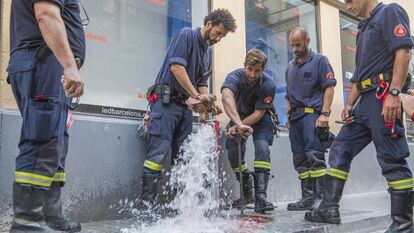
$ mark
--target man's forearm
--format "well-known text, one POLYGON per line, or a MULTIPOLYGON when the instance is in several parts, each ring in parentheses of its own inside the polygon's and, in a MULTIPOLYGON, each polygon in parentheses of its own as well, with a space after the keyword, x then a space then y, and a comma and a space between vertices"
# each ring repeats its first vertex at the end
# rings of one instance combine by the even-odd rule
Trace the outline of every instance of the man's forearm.
POLYGON ((34 7, 37 21, 44 40, 55 56, 64 69, 69 68, 77 68, 77 66, 67 37, 66 28, 60 14, 60 8, 56 4, 45 1, 41 1, 34 4, 34 7))
POLYGON ((224 109, 226 113, 234 124, 238 125, 242 124, 242 122, 238 113, 236 104, 234 96, 230 95, 232 94, 224 93, 223 91, 222 100, 224 108, 224 109))
POLYGON ((407 48, 399 48, 395 53, 395 57, 393 70, 393 74, 392 81, 390 85, 390 89, 397 88, 395 89, 401 90, 406 80, 408 73, 409 64, 411 57, 411 53, 409 49, 407 48))
POLYGON ((206 86, 201 86, 197 88, 200 95, 201 94, 208 94, 209 92, 208 91, 208 87, 206 86))
POLYGON ((331 106, 333 101, 334 93, 334 87, 332 86, 329 87, 324 90, 323 103, 322 112, 330 112, 331 110, 331 106))
POLYGON ((349 106, 353 106, 357 100, 359 95, 359 92, 356 86, 356 83, 352 83, 351 90, 349 95, 347 99, 347 103, 345 103, 349 106))
POLYGON ((178 82, 190 96, 194 98, 195 97, 199 94, 196 89, 191 82, 188 76, 186 69, 181 65, 180 65, 175 64, 171 65, 171 71, 175 77, 178 82))
POLYGON ((263 115, 264 115, 266 110, 255 110, 252 114, 248 116, 244 119, 242 121, 243 124, 246 125, 251 126, 253 125, 262 119, 263 115))

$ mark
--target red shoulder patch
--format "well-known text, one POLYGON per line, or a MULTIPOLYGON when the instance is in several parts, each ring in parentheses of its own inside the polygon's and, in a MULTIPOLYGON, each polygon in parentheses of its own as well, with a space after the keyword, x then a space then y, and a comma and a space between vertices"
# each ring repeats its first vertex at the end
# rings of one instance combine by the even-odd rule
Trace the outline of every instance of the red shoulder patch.
POLYGON ((331 72, 330 72, 325 76, 329 79, 330 78, 334 78, 334 74, 331 72))
POLYGON ((264 103, 268 104, 272 103, 273 99, 272 97, 267 97, 264 99, 264 103))
POLYGON ((394 32, 395 36, 400 37, 402 37, 406 35, 407 33, 407 29, 401 24, 400 24, 396 26, 394 30, 394 32))

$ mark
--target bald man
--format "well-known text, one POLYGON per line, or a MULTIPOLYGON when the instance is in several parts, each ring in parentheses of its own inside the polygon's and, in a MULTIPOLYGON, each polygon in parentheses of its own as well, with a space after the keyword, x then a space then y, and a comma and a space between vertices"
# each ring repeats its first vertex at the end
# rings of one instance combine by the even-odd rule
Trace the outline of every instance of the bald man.
POLYGON ((288 118, 290 122, 289 136, 293 155, 293 162, 301 183, 302 198, 297 202, 288 204, 287 209, 291 211, 309 210, 317 207, 322 199, 322 182, 326 172, 325 159, 326 148, 320 139, 317 133, 319 129, 327 129, 330 115, 336 81, 333 70, 327 57, 317 54, 309 49, 310 39, 308 31, 305 28, 299 27, 291 31, 289 41, 295 57, 288 65, 286 72, 287 93, 286 98, 288 102, 288 118))

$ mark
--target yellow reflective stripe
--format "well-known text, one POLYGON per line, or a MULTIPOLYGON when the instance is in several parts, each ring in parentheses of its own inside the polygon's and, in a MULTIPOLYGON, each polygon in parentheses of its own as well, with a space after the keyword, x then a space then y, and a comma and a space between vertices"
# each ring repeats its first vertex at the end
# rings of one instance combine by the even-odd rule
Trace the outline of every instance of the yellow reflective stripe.
POLYGON ((409 178, 409 179, 398 180, 390 182, 388 182, 389 187, 393 188, 395 190, 400 190, 413 188, 413 178, 409 178))
POLYGON ((271 163, 266 161, 254 161, 254 168, 260 168, 269 169, 270 171, 271 167, 271 163))
POLYGON ((371 84, 371 79, 369 78, 361 82, 361 87, 364 89, 370 86, 371 86, 372 82, 371 84))
POLYGON ((310 107, 305 107, 304 109, 304 113, 310 113, 310 114, 314 113, 314 109, 310 107))
POLYGON ((299 179, 305 179, 309 177, 310 176, 309 171, 307 171, 302 173, 301 173, 297 176, 299 176, 299 179))
POLYGON ((60 182, 66 182, 66 173, 64 172, 57 172, 53 178, 53 181, 60 182))
MULTIPOLYGON (((247 168, 247 164, 243 164, 241 168, 241 170, 242 172, 246 170, 247 168)), ((240 167, 235 167, 237 168, 233 168, 233 170, 235 173, 239 173, 240 171, 240 167)))
POLYGON ((41 180, 48 181, 52 181, 53 177, 51 177, 35 174, 34 173, 22 172, 16 171, 15 174, 16 177, 28 177, 35 178, 41 180))
POLYGON ((148 168, 154 171, 162 171, 163 167, 163 165, 159 164, 156 163, 148 160, 145 160, 144 163, 144 167, 148 168))
POLYGON ((325 175, 326 173, 326 169, 319 169, 321 170, 311 171, 313 170, 309 171, 311 177, 313 178, 317 178, 325 175))
POLYGON ((18 178, 16 178, 15 181, 17 183, 22 183, 32 185, 44 187, 50 187, 51 183, 52 182, 45 182, 47 181, 42 182, 31 180, 24 179, 18 178))
POLYGON ((333 168, 330 168, 329 175, 340 179, 347 180, 349 173, 345 171, 333 168))
POLYGON ((41 175, 26 172, 22 172, 16 171, 15 174, 15 181, 18 183, 22 183, 32 185, 40 186, 44 187, 48 187, 50 186, 53 179, 52 177, 49 177, 41 175))

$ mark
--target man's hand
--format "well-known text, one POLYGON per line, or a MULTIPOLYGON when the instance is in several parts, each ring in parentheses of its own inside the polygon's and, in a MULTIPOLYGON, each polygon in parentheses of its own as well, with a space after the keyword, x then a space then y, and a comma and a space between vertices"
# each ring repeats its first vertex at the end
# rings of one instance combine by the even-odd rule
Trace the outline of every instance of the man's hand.
POLYGON ((234 139, 234 135, 235 136, 237 132, 237 128, 234 124, 234 126, 230 127, 225 134, 226 137, 230 139, 234 139))
POLYGON ((237 125, 237 131, 238 131, 240 136, 244 139, 247 139, 253 132, 253 128, 247 125, 241 124, 239 125, 237 125))
POLYGON ((247 139, 253 132, 253 128, 247 125, 242 124, 238 126, 236 125, 235 125, 229 128, 226 133, 226 137, 232 139, 234 139, 234 137, 237 133, 238 134, 244 139, 247 139))
POLYGON ((382 114, 384 118, 385 122, 393 122, 398 119, 400 119, 401 113, 401 102, 399 97, 398 96, 394 96, 389 94, 386 98, 383 107, 382 114))
POLYGON ((403 108, 408 117, 412 117, 414 114, 414 96, 412 95, 403 94, 399 94, 400 98, 402 102, 403 108))
POLYGON ((345 124, 350 124, 354 122, 354 118, 351 114, 351 112, 352 106, 348 105, 346 105, 341 114, 342 120, 345 124))
POLYGON ((216 101, 217 98, 216 97, 214 94, 200 94, 199 97, 198 101, 199 99, 202 102, 212 102, 216 101))
POLYGON ((316 122, 316 127, 323 128, 328 127, 329 125, 329 117, 328 117, 324 115, 320 115, 316 122))
POLYGON ((68 69, 64 69, 64 73, 61 80, 66 96, 71 97, 79 97, 83 95, 84 91, 84 84, 82 80, 78 69, 76 68, 66 68, 68 69))
POLYGON ((223 114, 223 112, 222 108, 218 105, 215 104, 212 106, 212 110, 214 115, 220 115, 222 112, 223 114))

